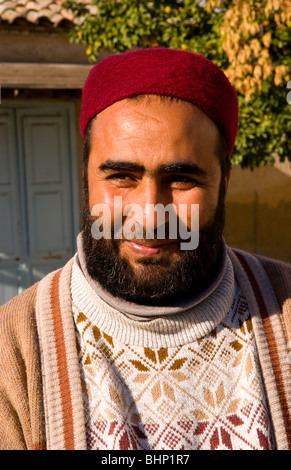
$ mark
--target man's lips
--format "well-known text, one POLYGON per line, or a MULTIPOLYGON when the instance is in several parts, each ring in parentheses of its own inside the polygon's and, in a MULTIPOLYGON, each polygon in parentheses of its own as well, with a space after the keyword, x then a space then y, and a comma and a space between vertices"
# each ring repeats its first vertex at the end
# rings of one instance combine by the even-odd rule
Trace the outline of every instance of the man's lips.
POLYGON ((161 253, 168 250, 172 247, 174 242, 173 241, 169 242, 162 242, 162 243, 155 241, 150 242, 138 241, 132 241, 126 240, 125 242, 130 249, 137 253, 141 255, 153 255, 161 253))

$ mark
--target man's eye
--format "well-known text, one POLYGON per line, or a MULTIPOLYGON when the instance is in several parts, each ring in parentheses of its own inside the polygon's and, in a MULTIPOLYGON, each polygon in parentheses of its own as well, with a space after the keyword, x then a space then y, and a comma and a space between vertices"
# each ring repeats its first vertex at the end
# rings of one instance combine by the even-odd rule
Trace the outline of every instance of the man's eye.
POLYGON ((107 180, 126 181, 135 181, 135 180, 134 176, 130 174, 119 173, 115 173, 110 175, 107 177, 107 180))
POLYGON ((194 179, 190 177, 181 175, 174 175, 168 178, 168 182, 171 184, 188 185, 196 185, 197 183, 198 182, 194 179))

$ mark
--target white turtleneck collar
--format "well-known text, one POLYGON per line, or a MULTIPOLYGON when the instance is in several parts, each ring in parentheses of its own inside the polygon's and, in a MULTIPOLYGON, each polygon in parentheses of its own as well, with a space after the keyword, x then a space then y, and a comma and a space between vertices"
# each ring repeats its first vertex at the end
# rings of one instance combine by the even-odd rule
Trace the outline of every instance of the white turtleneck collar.
POLYGON ((97 282, 90 278, 87 271, 80 236, 78 236, 78 250, 73 268, 71 285, 73 302, 80 311, 84 312, 94 324, 102 325, 107 334, 118 335, 120 340, 131 343, 136 340, 139 344, 141 334, 144 342, 146 337, 149 344, 154 345, 158 337, 162 336, 169 347, 168 342, 181 343, 199 339, 212 331, 222 320, 226 315, 231 307, 234 298, 235 288, 234 274, 232 264, 224 245, 224 255, 220 270, 216 278, 208 288, 199 295, 189 299, 182 304, 164 307, 156 307, 140 305, 125 301, 114 297, 103 289, 97 282))

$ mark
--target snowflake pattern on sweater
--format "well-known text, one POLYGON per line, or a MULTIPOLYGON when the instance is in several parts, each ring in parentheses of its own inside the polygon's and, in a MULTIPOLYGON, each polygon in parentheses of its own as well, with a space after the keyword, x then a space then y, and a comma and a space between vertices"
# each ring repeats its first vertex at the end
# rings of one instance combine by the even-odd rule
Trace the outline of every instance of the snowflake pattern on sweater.
POLYGON ((168 347, 146 347, 142 345, 121 344, 90 321, 90 316, 73 304, 79 349, 79 357, 83 380, 87 441, 88 449, 101 450, 151 450, 223 450, 269 450, 275 447, 252 327, 247 305, 240 289, 237 285, 235 295, 231 309, 223 321, 209 334, 194 342, 168 347))

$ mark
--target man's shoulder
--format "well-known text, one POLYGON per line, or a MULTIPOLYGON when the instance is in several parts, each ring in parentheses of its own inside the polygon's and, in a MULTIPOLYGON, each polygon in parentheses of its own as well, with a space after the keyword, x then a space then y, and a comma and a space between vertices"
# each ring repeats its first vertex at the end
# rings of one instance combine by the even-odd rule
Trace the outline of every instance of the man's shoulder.
POLYGON ((272 269, 280 271, 283 274, 291 274, 291 263, 281 260, 262 255, 245 251, 237 248, 229 247, 228 248, 231 252, 239 258, 245 260, 245 262, 259 262, 262 266, 268 270, 272 270, 272 269))
POLYGON ((268 276, 274 290, 277 295, 277 297, 281 298, 283 302, 288 298, 289 300, 291 297, 291 264, 284 261, 274 259, 262 256, 256 255, 257 260, 260 262, 268 276))
POLYGON ((257 268, 263 269, 267 276, 277 296, 284 302, 287 298, 291 299, 291 264, 288 262, 257 254, 251 253, 235 248, 229 248, 229 253, 234 260, 234 256, 238 262, 242 265, 245 270, 248 265, 257 281, 261 278, 257 276, 259 269, 257 268))
POLYGON ((0 363, 4 360, 3 357, 5 357, 5 363, 10 364, 12 360, 16 363, 22 360, 21 358, 25 357, 25 352, 27 349, 27 345, 34 343, 35 345, 36 331, 36 308, 37 284, 34 284, 26 290, 20 294, 19 294, 0 307, 0 363))
POLYGON ((0 307, 0 326, 4 322, 15 322, 18 317, 19 320, 31 312, 35 310, 35 306, 37 293, 37 288, 39 283, 36 283, 31 286, 21 293, 17 295, 0 307))
POLYGON ((59 272, 63 270, 67 272, 70 276, 70 270, 75 257, 73 257, 62 267, 50 272, 44 276, 41 281, 37 282, 1 306, 0 307, 0 320, 7 315, 10 315, 14 312, 25 312, 35 310, 36 300, 38 287, 42 283, 46 286, 47 281, 51 281, 54 275, 59 272))

